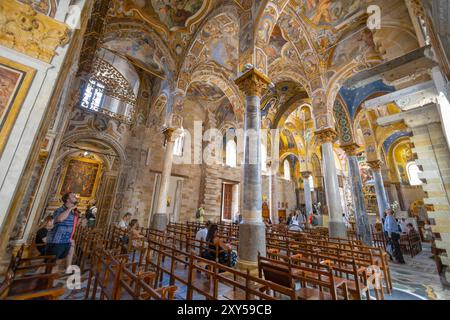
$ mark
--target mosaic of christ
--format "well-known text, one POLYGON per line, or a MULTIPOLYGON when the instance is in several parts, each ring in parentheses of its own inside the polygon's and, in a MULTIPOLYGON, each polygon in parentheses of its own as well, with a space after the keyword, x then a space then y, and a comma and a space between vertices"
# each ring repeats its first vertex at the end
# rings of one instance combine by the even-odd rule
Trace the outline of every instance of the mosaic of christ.
POLYGON ((92 197, 94 189, 96 179, 99 172, 99 164, 97 163, 86 162, 77 160, 70 160, 68 166, 64 179, 61 190, 61 195, 67 192, 72 192, 77 194, 81 197, 85 197, 87 198, 92 197))
POLYGON ((152 16, 157 16, 161 22, 167 26, 171 30, 186 27, 187 20, 193 16, 199 11, 203 4, 203 0, 153 0, 149 1, 139 0, 131 0, 135 5, 143 9, 152 16))

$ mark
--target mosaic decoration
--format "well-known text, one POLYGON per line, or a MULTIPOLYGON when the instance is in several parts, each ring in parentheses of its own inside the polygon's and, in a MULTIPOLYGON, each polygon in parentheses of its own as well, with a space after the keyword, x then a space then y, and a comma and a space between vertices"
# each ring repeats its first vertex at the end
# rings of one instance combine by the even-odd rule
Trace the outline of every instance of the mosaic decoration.
POLYGON ((196 98, 208 101, 216 101, 222 99, 224 96, 224 94, 221 89, 220 89, 216 86, 206 83, 195 82, 190 85, 190 86, 187 92, 187 97, 193 98, 196 99, 196 98))
POLYGON ((339 139, 341 144, 348 144, 352 142, 353 140, 352 132, 351 128, 351 124, 348 118, 348 116, 344 109, 341 102, 337 98, 334 105, 334 109, 333 109, 339 135, 339 139))
POLYGON ((386 154, 387 153, 389 149, 394 142, 400 138, 405 137, 410 137, 413 135, 410 132, 398 131, 389 136, 383 143, 383 147, 386 154))
POLYGON ((343 86, 340 90, 339 93, 345 102, 351 119, 354 119, 357 110, 361 103, 370 96, 376 93, 381 92, 391 92, 395 91, 395 87, 386 85, 382 80, 378 80, 367 85, 359 88, 353 89, 349 89, 343 86))

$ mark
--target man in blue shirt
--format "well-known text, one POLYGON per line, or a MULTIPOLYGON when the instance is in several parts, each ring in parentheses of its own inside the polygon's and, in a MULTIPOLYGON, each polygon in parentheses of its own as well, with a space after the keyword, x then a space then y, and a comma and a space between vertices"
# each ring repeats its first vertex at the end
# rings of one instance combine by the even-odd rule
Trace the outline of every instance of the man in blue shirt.
POLYGON ((55 210, 53 214, 54 223, 54 227, 48 232, 47 236, 46 255, 54 255, 57 260, 62 259, 66 259, 66 268, 71 265, 74 251, 74 243, 72 238, 76 225, 76 221, 78 218, 78 212, 75 206, 78 202, 75 193, 65 193, 62 197, 63 206, 55 210))
POLYGON ((400 237, 399 226, 395 218, 394 218, 392 209, 389 208, 385 210, 386 215, 384 223, 384 229, 385 233, 387 233, 389 240, 393 247, 393 254, 395 258, 399 263, 404 264, 405 262, 401 251, 400 244, 400 237))

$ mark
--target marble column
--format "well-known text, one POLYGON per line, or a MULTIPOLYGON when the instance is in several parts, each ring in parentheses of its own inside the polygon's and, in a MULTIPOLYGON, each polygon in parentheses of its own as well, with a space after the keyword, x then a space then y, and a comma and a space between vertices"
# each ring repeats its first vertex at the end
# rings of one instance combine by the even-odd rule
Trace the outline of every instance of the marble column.
POLYGON ((166 145, 162 172, 157 206, 154 214, 152 218, 151 227, 158 230, 164 231, 168 223, 168 218, 166 210, 167 208, 167 198, 169 185, 170 181, 172 164, 173 158, 174 138, 174 134, 175 128, 168 128, 163 131, 164 134, 166 145))
POLYGON ((313 211, 312 204, 312 199, 311 194, 309 177, 311 176, 311 172, 309 171, 305 171, 301 173, 303 179, 304 189, 305 209, 307 217, 307 222, 309 222, 309 218, 313 211))
POLYGON ((300 209, 301 208, 300 197, 300 188, 295 187, 297 188, 295 188, 296 204, 296 209, 300 209))
POLYGON ((347 237, 346 228, 342 215, 344 211, 343 210, 339 190, 338 180, 335 163, 333 148, 333 143, 336 138, 336 133, 332 128, 327 128, 316 132, 315 134, 322 145, 323 168, 324 176, 326 200, 327 200, 329 219, 329 233, 330 237, 336 237, 345 238, 347 237))
POLYGON ((268 161, 267 165, 270 170, 269 183, 269 188, 270 188, 269 192, 270 196, 270 205, 271 219, 273 224, 277 223, 279 222, 278 211, 278 189, 277 174, 276 165, 271 162, 273 161, 268 161))
POLYGON ((355 222, 356 228, 358 234, 366 245, 372 245, 372 239, 370 229, 370 225, 369 220, 365 206, 364 198, 362 181, 359 168, 358 161, 356 155, 359 146, 355 144, 350 144, 352 145, 342 146, 342 149, 346 152, 348 159, 348 171, 350 176, 351 186, 351 190, 354 207, 355 222))
POLYGON ((261 153, 261 127, 260 98, 263 92, 271 81, 266 76, 254 68, 251 68, 235 80, 240 90, 244 92, 245 96, 244 146, 243 183, 243 212, 242 216, 243 220, 239 227, 239 242, 238 263, 237 267, 242 270, 248 269, 254 271, 257 267, 257 260, 258 252, 265 257, 266 250, 265 231, 265 226, 262 220, 262 198, 261 153))
POLYGON ((373 175, 375 182, 375 189, 380 220, 383 218, 385 210, 390 207, 387 197, 381 172, 381 162, 380 160, 377 160, 373 161, 369 161, 367 162, 371 169, 372 169, 373 175))

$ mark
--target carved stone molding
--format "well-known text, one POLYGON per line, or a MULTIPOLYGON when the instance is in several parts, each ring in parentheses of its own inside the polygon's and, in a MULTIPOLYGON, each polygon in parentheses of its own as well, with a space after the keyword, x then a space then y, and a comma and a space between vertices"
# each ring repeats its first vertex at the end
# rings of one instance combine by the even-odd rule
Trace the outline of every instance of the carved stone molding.
POLYGON ((67 43, 69 39, 69 28, 67 25, 35 11, 30 5, 23 4, 12 0, 2 0, 0 4, 0 44, 20 52, 48 63, 50 62, 55 54, 56 48, 67 43))
POLYGON ((333 129, 331 128, 328 128, 318 131, 315 132, 315 135, 320 143, 321 144, 323 144, 329 142, 334 143, 332 142, 336 141, 337 136, 337 132, 333 129))
POLYGON ((268 77, 256 69, 254 67, 248 71, 235 80, 236 84, 242 92, 244 92, 246 96, 256 96, 261 97, 263 93, 267 88, 270 83, 270 81, 268 77))
POLYGON ((348 157, 349 156, 356 156, 360 147, 358 144, 354 143, 352 144, 347 145, 343 145, 339 146, 344 150, 348 157))

